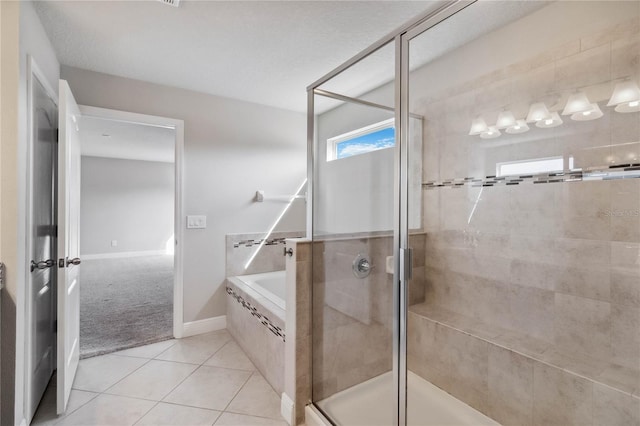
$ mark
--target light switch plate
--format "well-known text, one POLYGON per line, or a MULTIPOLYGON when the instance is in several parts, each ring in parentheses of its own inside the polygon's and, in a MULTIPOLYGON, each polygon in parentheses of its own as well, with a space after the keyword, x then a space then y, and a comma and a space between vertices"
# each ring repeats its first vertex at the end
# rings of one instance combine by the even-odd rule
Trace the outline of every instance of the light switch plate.
POLYGON ((187 216, 187 228, 190 229, 202 229, 206 228, 206 216, 202 215, 191 215, 187 216))

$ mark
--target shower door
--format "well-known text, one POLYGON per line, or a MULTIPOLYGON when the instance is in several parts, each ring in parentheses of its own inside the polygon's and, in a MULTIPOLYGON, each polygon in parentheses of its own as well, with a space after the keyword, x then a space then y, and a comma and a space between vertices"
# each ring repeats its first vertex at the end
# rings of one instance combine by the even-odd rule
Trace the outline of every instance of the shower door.
POLYGON ((398 331, 399 275, 397 271, 399 246, 399 154, 395 102, 395 45, 393 40, 312 90, 314 115, 313 214, 312 359, 312 399, 325 416, 337 424, 352 425, 394 424, 398 415, 397 396, 399 335, 398 331))
POLYGON ((493 1, 462 4, 463 8, 436 25, 427 21, 403 35, 402 110, 424 116, 422 191, 424 203, 423 298, 409 302, 407 334, 408 380, 408 424, 639 425, 640 421, 640 125, 640 2, 593 1, 551 2, 493 1))
POLYGON ((310 139, 313 143, 312 402, 332 423, 339 425, 468 425, 491 424, 554 425, 640 425, 640 2, 634 1, 453 1, 405 26, 384 43, 370 47, 310 89, 310 139))

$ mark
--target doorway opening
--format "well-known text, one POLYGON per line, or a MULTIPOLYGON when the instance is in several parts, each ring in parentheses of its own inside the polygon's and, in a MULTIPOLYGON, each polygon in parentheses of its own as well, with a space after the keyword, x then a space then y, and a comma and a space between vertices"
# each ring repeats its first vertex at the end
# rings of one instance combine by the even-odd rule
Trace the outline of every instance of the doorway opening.
POLYGON ((111 119, 99 116, 83 115, 80 131, 81 149, 80 243, 82 264, 80 280, 80 357, 84 358, 173 338, 173 307, 175 227, 175 159, 176 131, 174 127, 111 119))

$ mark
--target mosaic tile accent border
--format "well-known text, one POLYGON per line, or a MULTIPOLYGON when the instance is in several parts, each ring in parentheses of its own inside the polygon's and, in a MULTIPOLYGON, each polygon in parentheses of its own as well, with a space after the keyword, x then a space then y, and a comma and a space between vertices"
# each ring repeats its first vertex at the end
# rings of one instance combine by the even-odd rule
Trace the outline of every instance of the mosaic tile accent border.
POLYGON ((245 247, 250 247, 259 245, 264 242, 264 246, 269 246, 282 244, 282 245, 286 244, 285 238, 274 238, 270 239, 254 239, 242 240, 234 243, 233 246, 234 248, 245 247))
POLYGON ((522 175, 500 176, 502 177, 491 176, 487 176, 483 178, 475 178, 471 177, 450 179, 443 181, 429 181, 422 184, 423 189, 429 190, 446 187, 451 188, 457 188, 466 186, 477 187, 486 187, 516 185, 529 183, 535 184, 596 180, 627 179, 640 178, 640 163, 626 163, 622 164, 600 167, 592 167, 581 170, 570 170, 557 172, 522 175))
POLYGON ((285 335, 284 330, 271 322, 268 317, 258 312, 257 308, 247 301, 240 295, 235 292, 230 286, 226 286, 226 292, 245 308, 265 326, 275 335, 279 337, 285 342, 285 335))

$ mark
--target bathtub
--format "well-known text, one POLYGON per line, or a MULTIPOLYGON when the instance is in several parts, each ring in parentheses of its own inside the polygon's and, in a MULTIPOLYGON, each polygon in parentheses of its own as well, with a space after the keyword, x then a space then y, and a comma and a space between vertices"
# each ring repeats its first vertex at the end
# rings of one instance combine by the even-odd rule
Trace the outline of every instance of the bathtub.
POLYGON ((256 292, 270 301, 280 308, 286 311, 286 305, 285 301, 286 295, 286 271, 274 271, 276 272, 271 272, 247 275, 233 277, 241 281, 256 292))
POLYGON ((247 275, 228 277, 226 281, 227 303, 227 329, 264 377, 279 394, 283 392, 284 382, 284 362, 286 277, 286 271, 271 272, 247 275))

